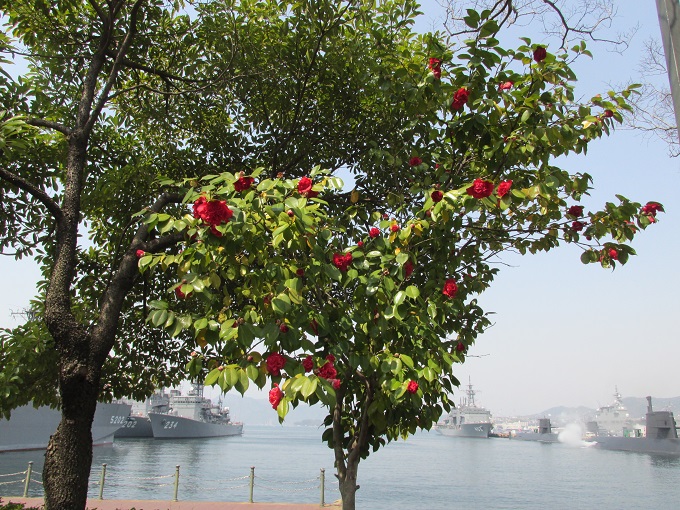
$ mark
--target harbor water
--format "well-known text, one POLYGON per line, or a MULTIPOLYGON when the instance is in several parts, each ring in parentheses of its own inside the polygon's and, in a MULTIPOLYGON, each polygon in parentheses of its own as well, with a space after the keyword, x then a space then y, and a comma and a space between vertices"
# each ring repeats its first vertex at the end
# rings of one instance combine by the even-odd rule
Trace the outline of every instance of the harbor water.
MULTIPOLYGON (((444 437, 434 432, 421 432, 405 441, 395 441, 360 463, 356 508, 363 510, 525 509, 662 509, 680 508, 680 458, 599 450, 581 445, 547 444, 499 439, 477 439, 444 437)), ((118 439, 113 446, 95 448, 90 497, 98 497, 101 465, 107 464, 104 499, 173 499, 175 466, 180 465, 178 496, 179 500, 248 502, 251 466, 255 467, 254 500, 261 502, 285 502, 318 503, 320 470, 325 468, 325 502, 331 502, 339 498, 333 467, 333 454, 320 440, 321 430, 313 427, 246 426, 242 436, 193 440, 118 439)), ((30 460, 38 475, 33 479, 40 480, 44 451, 0 453, 0 475, 24 471, 30 460)), ((0 497, 22 494, 24 483, 0 485, 0 497)), ((29 496, 41 496, 40 483, 31 482, 29 496)))

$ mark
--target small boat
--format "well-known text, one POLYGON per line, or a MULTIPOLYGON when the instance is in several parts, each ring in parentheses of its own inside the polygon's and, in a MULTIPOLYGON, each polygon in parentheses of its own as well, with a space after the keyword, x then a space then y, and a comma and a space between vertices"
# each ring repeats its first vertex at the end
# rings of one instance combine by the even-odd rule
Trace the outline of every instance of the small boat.
MULTIPOLYGON (((0 419, 0 452, 45 449, 51 436, 56 430, 61 420, 61 411, 47 406, 43 406, 36 408, 31 405, 26 405, 12 411, 10 419, 0 419)), ((98 403, 92 426, 93 446, 107 445, 113 443, 115 433, 126 421, 130 413, 131 405, 123 403, 98 403)))
POLYGON ((176 390, 171 390, 169 400, 169 409, 167 413, 149 412, 149 416, 154 438, 159 439, 194 438, 220 437, 238 435, 242 435, 243 423, 231 422, 229 408, 223 408, 219 405, 213 405, 211 401, 203 396, 203 386, 195 382, 192 388, 185 397, 176 390))
POLYGON ((677 426, 672 411, 654 411, 652 407, 652 398, 647 395, 646 431, 644 437, 629 437, 599 436, 594 437, 595 446, 602 449, 642 453, 647 453, 667 455, 680 455, 680 440, 677 433, 677 426))
POLYGON ((444 436, 459 437, 488 438, 490 434, 492 426, 491 421, 491 413, 483 407, 477 406, 475 402, 475 392, 469 381, 466 392, 466 398, 462 400, 459 406, 455 407, 443 421, 435 425, 434 429, 444 436))

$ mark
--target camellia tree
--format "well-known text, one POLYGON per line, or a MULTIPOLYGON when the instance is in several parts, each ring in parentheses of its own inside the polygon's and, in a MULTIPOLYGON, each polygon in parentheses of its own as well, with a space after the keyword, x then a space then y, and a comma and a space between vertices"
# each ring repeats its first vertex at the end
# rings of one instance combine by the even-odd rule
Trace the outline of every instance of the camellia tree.
POLYGON ((589 53, 583 43, 556 55, 527 39, 516 51, 498 47, 496 22, 472 10, 464 20, 477 36, 451 50, 432 36, 423 37, 420 65, 378 78, 387 103, 407 89, 409 115, 400 130, 403 146, 371 148, 371 160, 349 168, 355 183, 350 191, 337 176, 316 166, 307 169, 302 177, 274 176, 268 168, 221 172, 197 178, 161 183, 184 193, 185 209, 177 215, 142 211, 140 215, 151 232, 183 234, 183 249, 171 253, 137 252, 139 269, 145 274, 169 272, 177 278, 162 297, 150 303, 149 322, 173 335, 189 331, 196 347, 186 368, 189 374, 223 390, 245 392, 251 384, 269 388, 269 401, 282 421, 292 405, 320 403, 328 408, 323 439, 334 452, 343 509, 355 509, 358 462, 389 441, 432 427, 443 411, 450 410, 449 396, 457 384, 454 365, 464 362, 469 347, 490 323, 475 298, 491 284, 497 269, 493 262, 506 250, 533 254, 569 242, 582 248, 581 261, 609 268, 626 263, 634 252, 629 243, 637 232, 655 222, 662 205, 653 201, 642 205, 621 196, 598 211, 588 211, 579 203, 592 184, 588 173, 572 174, 554 165, 555 156, 584 152, 591 141, 610 131, 628 109, 629 89, 596 97, 586 104, 574 104, 570 59, 589 53))
MULTIPOLYGON (((515 52, 501 49, 493 36, 499 27, 484 13, 469 12, 466 21, 475 35, 462 47, 450 47, 436 35, 415 35, 411 28, 418 6, 410 0, 387 2, 193 2, 192 16, 181 13, 182 2, 143 0, 36 2, 0 2, 10 29, 0 42, 2 51, 26 53, 32 72, 16 80, 0 74, 1 128, 1 249, 36 255, 45 275, 35 321, 2 334, 2 413, 33 398, 34 403, 60 401, 63 419, 48 448, 44 472, 47 508, 84 508, 91 457, 91 424, 97 398, 149 394, 155 384, 180 380, 186 372, 226 389, 271 385, 270 399, 282 418, 291 404, 322 402, 330 409, 324 439, 334 448, 344 508, 354 507, 358 461, 388 441, 429 426, 450 406, 447 395, 457 383, 452 369, 488 322, 473 298, 490 284, 495 273, 493 257, 507 249, 534 253, 568 241, 583 246, 583 261, 610 267, 628 260, 633 233, 655 221, 661 206, 654 202, 641 206, 622 197, 600 211, 587 212, 577 204, 591 184, 588 174, 572 175, 554 166, 553 157, 580 151, 622 119, 629 90, 575 105, 567 56, 527 42, 515 52), (347 190, 336 175, 343 168, 355 181, 347 190), (87 232, 92 246, 81 246, 78 235, 87 232), (180 367, 191 351, 197 351, 187 367, 180 367), (157 331, 143 329, 145 316, 157 331)), ((572 56, 588 53, 579 45, 572 56)))

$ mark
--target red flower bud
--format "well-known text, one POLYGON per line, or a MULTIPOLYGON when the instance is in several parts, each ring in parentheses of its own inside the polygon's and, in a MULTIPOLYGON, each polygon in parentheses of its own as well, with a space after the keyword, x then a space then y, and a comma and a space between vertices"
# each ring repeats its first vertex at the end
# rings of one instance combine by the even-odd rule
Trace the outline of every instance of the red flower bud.
POLYGON ((545 47, 539 46, 533 51, 533 59, 537 62, 542 62, 547 56, 547 52, 545 47))
POLYGON ((145 251, 141 250, 137 250, 136 253, 136 257, 139 258, 140 258, 146 255, 145 251))

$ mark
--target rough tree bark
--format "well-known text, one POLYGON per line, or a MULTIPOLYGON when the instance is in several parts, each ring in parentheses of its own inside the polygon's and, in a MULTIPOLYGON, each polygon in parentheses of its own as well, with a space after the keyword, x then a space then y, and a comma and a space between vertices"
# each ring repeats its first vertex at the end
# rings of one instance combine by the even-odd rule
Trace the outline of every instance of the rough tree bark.
POLYGON ((342 386, 336 392, 336 402, 333 412, 333 442, 337 475, 343 510, 355 510, 356 504, 356 493, 359 488, 357 484, 358 469, 361 458, 361 452, 367 448, 368 444, 369 417, 368 410, 373 400, 373 386, 370 381, 360 376, 363 380, 365 387, 364 401, 360 406, 359 415, 355 427, 354 435, 350 439, 346 452, 344 446, 344 438, 342 421, 343 409, 350 405, 350 402, 345 402, 345 393, 342 386))

